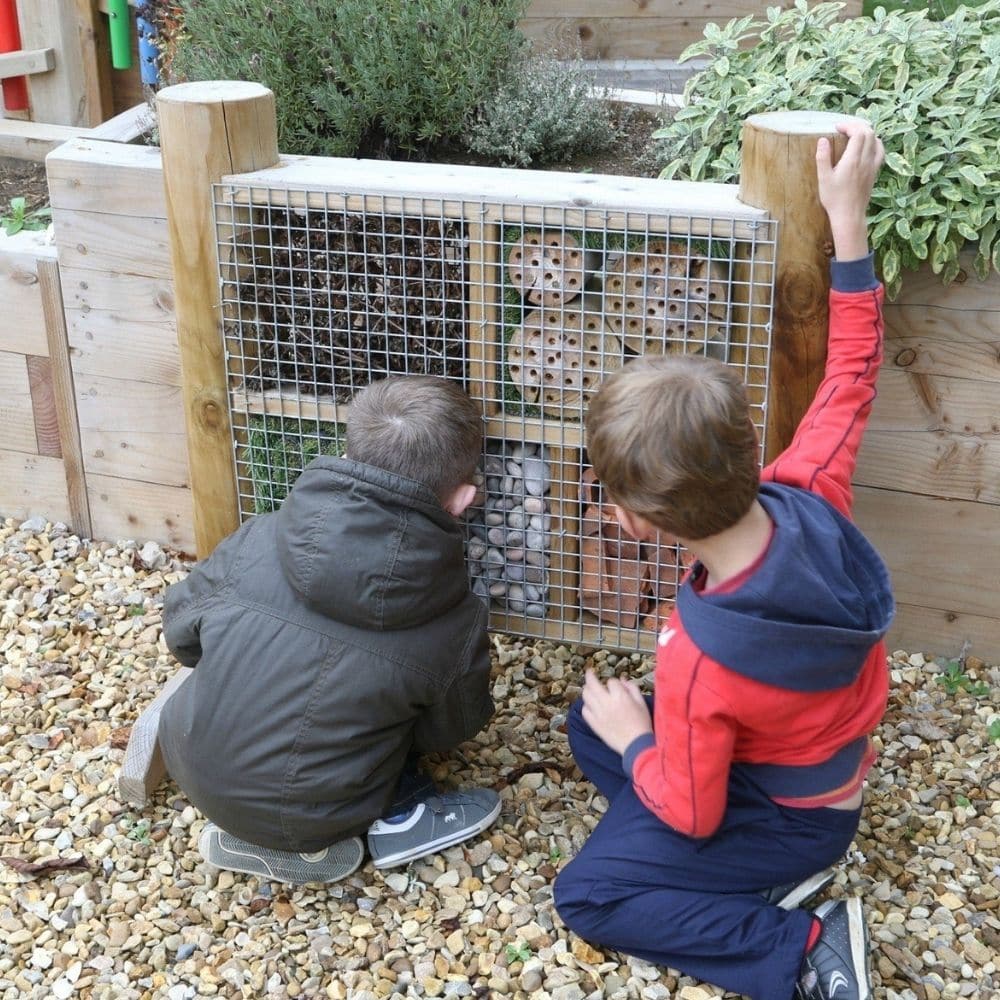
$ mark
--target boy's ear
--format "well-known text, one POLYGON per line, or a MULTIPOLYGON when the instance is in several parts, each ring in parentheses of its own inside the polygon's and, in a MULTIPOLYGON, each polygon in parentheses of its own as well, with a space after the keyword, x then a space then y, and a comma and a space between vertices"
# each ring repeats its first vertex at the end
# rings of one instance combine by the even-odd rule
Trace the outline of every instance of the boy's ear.
POLYGON ((656 533, 657 529, 648 521, 640 515, 627 510, 619 506, 615 506, 614 510, 619 523, 626 533, 636 541, 650 540, 656 533))
POLYGON ((455 517, 459 517, 473 502, 476 496, 477 490, 476 486, 472 484, 466 483, 457 487, 443 505, 445 509, 455 517))

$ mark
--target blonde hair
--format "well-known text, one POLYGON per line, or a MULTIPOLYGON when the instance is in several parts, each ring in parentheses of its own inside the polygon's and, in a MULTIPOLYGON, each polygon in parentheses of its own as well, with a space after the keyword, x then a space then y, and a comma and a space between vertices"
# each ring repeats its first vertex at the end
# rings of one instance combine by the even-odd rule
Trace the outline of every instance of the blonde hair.
POLYGON ((346 424, 347 453, 349 458, 423 483, 444 503, 458 486, 471 481, 483 447, 482 411, 459 385, 439 376, 391 376, 373 383, 356 393, 351 403, 346 424))
POLYGON ((674 536, 691 541, 711 536, 735 524, 751 507, 759 488, 758 439, 750 417, 746 388, 735 369, 720 362, 693 355, 639 357, 605 380, 592 400, 586 418, 586 434, 589 459, 597 475, 615 503, 674 536))

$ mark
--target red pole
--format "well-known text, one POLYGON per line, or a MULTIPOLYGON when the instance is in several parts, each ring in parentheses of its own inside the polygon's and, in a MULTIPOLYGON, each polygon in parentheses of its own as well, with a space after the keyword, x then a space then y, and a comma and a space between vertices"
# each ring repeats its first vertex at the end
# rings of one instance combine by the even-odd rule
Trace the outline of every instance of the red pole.
MULTIPOLYGON (((0 0, 0 53, 20 51, 21 45, 15 4, 15 0, 0 0)), ((2 84, 4 108, 10 111, 26 111, 29 107, 27 86, 25 76, 3 79, 2 84)))

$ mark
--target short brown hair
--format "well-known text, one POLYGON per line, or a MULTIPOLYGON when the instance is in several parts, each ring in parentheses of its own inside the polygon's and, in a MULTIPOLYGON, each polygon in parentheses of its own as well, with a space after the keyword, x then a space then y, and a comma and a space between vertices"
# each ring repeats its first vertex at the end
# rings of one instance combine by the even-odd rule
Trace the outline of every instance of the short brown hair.
POLYGON ((412 375, 390 377, 373 383, 356 393, 351 402, 346 423, 347 454, 349 458, 419 482, 429 487, 443 503, 458 486, 471 481, 483 447, 483 422, 481 410, 458 384, 441 377, 412 375))
POLYGON ((614 502, 674 536, 689 540, 703 539, 734 525, 750 508, 759 488, 758 439, 750 417, 746 389, 736 370, 718 361, 690 355, 639 357, 605 380, 589 405, 586 421, 588 455, 596 473, 614 502))

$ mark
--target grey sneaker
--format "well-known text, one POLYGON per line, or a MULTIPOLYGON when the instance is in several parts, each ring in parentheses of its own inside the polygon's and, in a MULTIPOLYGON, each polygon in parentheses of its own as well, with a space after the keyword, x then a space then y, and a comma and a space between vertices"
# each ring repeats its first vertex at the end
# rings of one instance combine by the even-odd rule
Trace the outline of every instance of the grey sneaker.
POLYGON ((795 909, 827 887, 835 879, 835 870, 829 867, 799 882, 788 883, 761 891, 759 895, 763 896, 768 902, 787 910, 795 909))
POLYGON ((209 821, 199 837, 199 849, 205 860, 216 867, 257 875, 276 881, 295 884, 335 882, 353 873, 364 859, 364 845, 360 837, 349 837, 315 853, 284 852, 257 846, 225 832, 209 821))
POLYGON ((499 815, 501 802, 497 793, 489 789, 472 789, 466 791, 442 792, 427 798, 415 806, 405 817, 391 822, 384 819, 376 820, 369 829, 367 836, 368 848, 376 868, 387 868, 401 865, 436 852, 472 837, 489 827, 499 815))
POLYGON ((822 923, 822 930, 817 942, 804 958, 796 993, 797 1000, 870 1000, 871 990, 868 968, 868 938, 860 899, 853 897, 846 900, 824 902, 813 913, 822 923))

